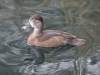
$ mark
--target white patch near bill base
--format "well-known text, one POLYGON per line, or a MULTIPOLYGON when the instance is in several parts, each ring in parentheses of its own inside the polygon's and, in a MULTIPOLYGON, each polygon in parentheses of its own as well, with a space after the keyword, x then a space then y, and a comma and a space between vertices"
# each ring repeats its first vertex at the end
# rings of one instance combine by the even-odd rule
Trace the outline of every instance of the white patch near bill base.
POLYGON ((22 29, 26 29, 28 27, 24 26, 22 27, 20 28, 22 29))

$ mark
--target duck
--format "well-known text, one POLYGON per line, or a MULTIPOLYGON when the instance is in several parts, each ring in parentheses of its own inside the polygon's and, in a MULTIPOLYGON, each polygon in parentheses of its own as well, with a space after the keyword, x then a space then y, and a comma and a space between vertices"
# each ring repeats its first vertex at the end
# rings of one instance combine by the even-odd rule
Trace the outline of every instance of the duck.
POLYGON ((38 15, 34 15, 30 17, 28 22, 24 27, 23 25, 22 29, 26 29, 30 27, 34 28, 33 32, 31 33, 27 40, 27 44, 32 46, 47 47, 55 47, 65 45, 70 45, 79 46, 85 43, 85 39, 83 39, 75 38, 77 37, 67 32, 65 32, 58 30, 43 30, 43 24, 44 26, 43 21, 43 20, 42 16, 38 15))

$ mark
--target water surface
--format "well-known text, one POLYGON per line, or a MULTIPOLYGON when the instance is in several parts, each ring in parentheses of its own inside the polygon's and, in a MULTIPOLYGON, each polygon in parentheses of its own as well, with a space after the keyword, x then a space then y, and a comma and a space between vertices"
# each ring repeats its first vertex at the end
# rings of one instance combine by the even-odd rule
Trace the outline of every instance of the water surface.
POLYGON ((0 0, 0 75, 100 75, 100 26, 100 1, 98 0, 0 0), (38 14, 42 16, 44 19, 44 29, 55 29, 68 32, 75 35, 79 38, 82 38, 86 40, 86 42, 84 45, 77 47, 69 46, 65 46, 57 51, 53 52, 56 49, 52 48, 34 48, 36 47, 31 48, 27 45, 26 41, 30 33, 32 33, 32 28, 25 30, 21 30, 21 27, 26 24, 27 24, 29 17, 34 14, 38 14), (34 61, 36 63, 33 65, 34 61))

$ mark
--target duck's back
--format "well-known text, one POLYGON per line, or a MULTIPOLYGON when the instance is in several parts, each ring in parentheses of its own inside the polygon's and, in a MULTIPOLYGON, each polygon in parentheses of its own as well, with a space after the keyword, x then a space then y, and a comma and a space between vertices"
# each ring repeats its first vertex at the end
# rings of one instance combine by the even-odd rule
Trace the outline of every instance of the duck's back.
POLYGON ((84 40, 82 39, 78 39, 73 35, 66 32, 64 32, 56 30, 44 30, 46 31, 42 31, 44 32, 38 36, 33 37, 32 34, 30 36, 28 40, 28 44, 35 46, 48 47, 54 47, 62 45, 70 44, 75 45, 80 45, 84 43, 84 40))

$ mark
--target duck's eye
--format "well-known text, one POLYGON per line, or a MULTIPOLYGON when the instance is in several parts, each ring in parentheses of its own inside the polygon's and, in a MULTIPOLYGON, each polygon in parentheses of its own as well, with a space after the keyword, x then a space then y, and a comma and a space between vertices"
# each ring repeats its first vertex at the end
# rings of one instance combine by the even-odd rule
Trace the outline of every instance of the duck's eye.
POLYGON ((35 22, 35 19, 32 21, 35 22))

